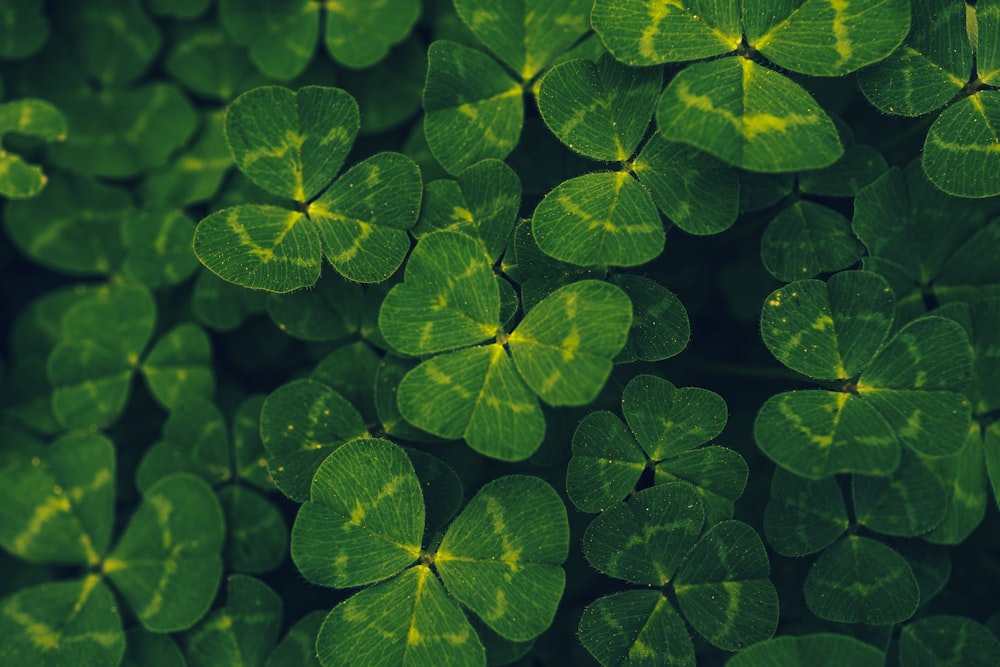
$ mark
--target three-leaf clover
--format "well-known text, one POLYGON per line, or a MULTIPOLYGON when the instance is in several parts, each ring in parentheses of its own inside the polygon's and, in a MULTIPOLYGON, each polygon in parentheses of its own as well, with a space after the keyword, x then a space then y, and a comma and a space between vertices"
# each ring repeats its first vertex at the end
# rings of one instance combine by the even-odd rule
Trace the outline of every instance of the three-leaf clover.
POLYGON ((288 202, 288 206, 244 204, 223 209, 202 220, 195 231, 194 252, 206 267, 223 279, 242 286, 276 292, 286 292, 314 284, 319 277, 323 255, 342 276, 358 282, 379 282, 389 277, 402 262, 411 244, 407 231, 416 222, 421 198, 421 176, 414 161, 398 153, 382 152, 360 162, 335 179, 359 131, 358 105, 350 95, 341 89, 310 86, 295 92, 278 86, 258 87, 238 97, 230 107, 225 120, 225 135, 238 169, 259 187, 288 202))
POLYGON ((593 519, 584 536, 584 553, 592 566, 608 575, 641 587, 601 597, 586 607, 579 623, 579 640, 604 666, 658 660, 674 665, 695 665, 694 648, 683 619, 714 646, 733 651, 771 636, 778 623, 778 595, 769 578, 770 566, 763 543, 751 527, 738 521, 723 521, 705 528, 705 513, 697 491, 686 483, 668 483, 641 490, 626 503, 620 503, 593 519))
POLYGON ((613 358, 624 346, 632 318, 631 302, 621 289, 604 282, 585 279, 558 289, 532 308, 510 334, 502 330, 500 289, 491 259, 480 242, 462 233, 442 231, 427 235, 418 243, 407 263, 403 283, 393 287, 385 298, 379 316, 379 327, 392 349, 411 355, 432 355, 406 374, 398 388, 398 406, 403 417, 413 425, 444 438, 464 438, 473 449, 494 458, 517 461, 531 455, 542 442, 545 424, 536 396, 553 406, 586 404, 595 398, 610 373, 613 358))
POLYGON ((631 266, 645 263, 662 253, 665 237, 659 211, 684 230, 697 234, 712 234, 726 229, 736 220, 739 188, 736 174, 717 159, 684 145, 670 142, 654 134, 638 154, 662 87, 662 67, 637 68, 626 66, 607 53, 596 63, 581 59, 568 60, 550 69, 538 84, 538 106, 543 119, 552 132, 569 148, 591 159, 621 164, 620 170, 590 173, 565 181, 549 192, 536 208, 532 217, 532 230, 539 247, 551 257, 574 264, 631 266))
POLYGON ((813 379, 842 383, 838 391, 812 389, 780 393, 768 399, 758 412, 753 432, 759 448, 780 466, 802 476, 818 479, 842 472, 889 475, 900 465, 902 444, 926 456, 946 456, 960 451, 969 432, 970 402, 960 393, 972 379, 972 354, 965 331, 956 322, 940 317, 924 317, 911 321, 890 337, 894 314, 894 298, 888 283, 876 273, 844 270, 824 282, 817 280, 796 281, 768 295, 761 314, 761 332, 766 346, 782 364, 813 379))
POLYGON ((423 97, 425 134, 430 151, 447 172, 455 174, 484 158, 504 159, 519 142, 524 116, 524 93, 538 75, 589 30, 588 15, 591 0, 530 0, 514 3, 498 3, 487 0, 455 0, 455 8, 462 20, 479 40, 500 62, 479 51, 448 40, 437 40, 428 47, 428 68, 423 97))
POLYGON ((210 368, 211 350, 209 338, 200 327, 191 323, 177 325, 159 337, 147 352, 156 324, 156 305, 148 288, 133 284, 112 285, 81 300, 66 311, 61 320, 61 339, 48 356, 47 369, 52 388, 52 409, 58 422, 66 428, 105 426, 119 417, 129 397, 133 377, 141 372, 153 396, 160 404, 169 409, 186 399, 211 395, 214 390, 214 377, 210 368))
POLYGON ((813 76, 842 76, 886 57, 904 40, 910 24, 910 5, 906 0, 860 0, 846 4, 815 0, 776 2, 772 0, 743 0, 739 2, 700 2, 686 5, 644 0, 596 0, 591 18, 594 28, 615 58, 631 65, 642 66, 715 58, 686 67, 669 82, 660 99, 657 111, 658 130, 666 139, 689 143, 733 165, 754 171, 777 172, 823 167, 835 161, 843 151, 833 123, 807 91, 782 74, 758 62, 757 52, 778 67, 813 76))
POLYGON ((733 503, 742 493, 748 475, 747 464, 737 452, 718 446, 700 447, 724 430, 727 420, 726 403, 720 396, 708 390, 694 387, 676 388, 672 383, 652 375, 638 375, 625 386, 621 408, 628 426, 612 413, 604 411, 591 413, 581 421, 573 435, 572 456, 568 465, 566 484, 569 499, 584 512, 601 511, 616 504, 632 492, 645 470, 653 469, 655 484, 682 481, 691 483, 700 495, 709 525, 732 517, 733 503))
POLYGON ((996 149, 1000 136, 997 126, 1000 116, 1000 41, 993 36, 1000 27, 1000 6, 993 0, 970 4, 954 3, 943 0, 914 0, 913 5, 912 28, 904 43, 890 57, 858 73, 859 85, 866 98, 883 112, 907 116, 921 116, 948 105, 928 129, 922 152, 922 167, 928 178, 945 192, 964 197, 985 197, 1000 194, 1000 153, 996 149))
POLYGON ((539 478, 516 475, 501 477, 482 487, 445 531, 435 551, 424 551, 425 513, 421 484, 407 455, 396 445, 381 439, 357 439, 342 445, 322 462, 312 482, 309 501, 301 506, 292 531, 292 558, 303 575, 312 583, 338 588, 365 587, 332 609, 322 626, 315 646, 323 666, 357 664, 386 665, 411 664, 485 665, 485 650, 462 608, 467 608, 495 632, 511 641, 526 641, 541 633, 550 625, 563 592, 565 575, 561 565, 568 554, 569 530, 565 508, 555 491, 539 478))
POLYGON ((113 443, 101 434, 76 432, 64 435, 50 445, 30 444, 6 459, 0 470, 0 545, 14 555, 32 562, 85 566, 89 570, 82 577, 27 587, 0 601, 0 630, 3 636, 0 659, 9 664, 76 664, 83 659, 94 664, 118 664, 126 643, 112 587, 118 592, 144 627, 155 632, 174 632, 191 626, 208 610, 221 577, 224 522, 222 511, 211 488, 199 478, 183 473, 168 475, 146 489, 140 506, 113 547, 116 455, 113 443))

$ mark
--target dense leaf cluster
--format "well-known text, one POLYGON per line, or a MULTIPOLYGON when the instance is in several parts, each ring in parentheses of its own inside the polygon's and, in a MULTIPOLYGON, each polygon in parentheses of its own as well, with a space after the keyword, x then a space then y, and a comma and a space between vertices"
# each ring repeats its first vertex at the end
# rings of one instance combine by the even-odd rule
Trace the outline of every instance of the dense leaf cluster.
POLYGON ((992 665, 1000 653, 1000 567, 1000 0, 7 0, 0 4, 0 265, 5 350, 0 365, 0 663, 14 665, 585 665, 992 665))

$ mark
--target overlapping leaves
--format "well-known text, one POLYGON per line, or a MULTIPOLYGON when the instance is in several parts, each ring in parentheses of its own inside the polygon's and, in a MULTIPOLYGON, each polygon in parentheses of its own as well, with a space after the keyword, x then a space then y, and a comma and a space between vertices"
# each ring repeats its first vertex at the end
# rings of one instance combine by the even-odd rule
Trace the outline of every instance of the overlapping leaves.
POLYGON ((313 583, 341 588, 370 585, 335 607, 323 622, 316 644, 319 661, 325 666, 353 664, 485 664, 485 649, 458 603, 470 610, 491 629, 509 641, 526 641, 538 635, 550 624, 562 594, 565 576, 561 566, 568 552, 569 532, 565 509, 552 487, 535 477, 505 476, 484 486, 446 530, 435 552, 423 552, 425 511, 420 482, 407 455, 394 444, 378 439, 352 440, 335 451, 319 466, 311 487, 310 500, 301 507, 292 532, 292 557, 302 574, 313 583))
POLYGON ((890 283, 896 296, 898 317, 911 318, 924 312, 923 296, 929 292, 940 305, 956 301, 976 301, 1000 292, 1000 274, 992 252, 1000 235, 1000 222, 995 219, 1000 212, 997 201, 960 199, 940 192, 929 183, 919 164, 915 160, 903 169, 892 168, 857 194, 852 228, 869 253, 863 260, 865 268, 883 275, 890 283))
POLYGON ((52 389, 52 409, 58 422, 66 428, 105 426, 116 420, 126 405, 134 376, 142 373, 152 394, 161 405, 170 409, 186 398, 210 396, 214 390, 214 378, 209 367, 211 356, 210 341, 202 329, 191 322, 177 325, 162 335, 150 346, 156 322, 156 306, 148 289, 131 283, 105 289, 81 300, 66 311, 61 320, 61 339, 48 356, 47 369, 52 389))
POLYGON ((606 54, 596 63, 581 59, 568 60, 552 68, 539 82, 538 107, 549 129, 569 148, 591 159, 622 163, 621 171, 590 173, 565 181, 545 196, 533 213, 532 230, 539 247, 551 257, 578 265, 631 266, 651 260, 662 252, 665 235, 659 216, 660 210, 684 230, 700 235, 723 231, 736 220, 739 187, 735 174, 711 157, 654 135, 636 155, 651 118, 662 83, 661 68, 629 68, 606 54))
POLYGON ((826 283, 815 280, 797 281, 769 295, 761 314, 761 332, 765 343, 774 356, 788 367, 813 379, 843 382, 843 391, 807 390, 782 393, 771 397, 760 409, 753 429, 759 448, 783 468, 816 480, 844 471, 888 476, 900 465, 902 444, 923 455, 944 456, 960 452, 970 426, 970 404, 960 392, 972 379, 972 360, 967 335, 957 323, 940 317, 926 317, 911 321, 890 337, 895 305, 890 286, 879 276, 869 272, 847 271, 836 274, 826 283))
POLYGON ((194 237, 195 252, 204 265, 225 280, 242 286, 282 293, 316 283, 323 255, 341 275, 358 282, 379 282, 390 276, 401 264, 410 244, 407 229, 416 222, 421 196, 420 171, 410 159, 398 153, 379 153, 357 164, 335 179, 356 137, 360 123, 357 105, 351 96, 340 89, 311 86, 297 92, 276 86, 252 89, 232 102, 225 120, 225 135, 238 168, 264 191, 290 202, 288 206, 245 204, 223 209, 202 220, 194 237))
POLYGON ((550 405, 583 405, 594 399, 611 371, 613 357, 624 347, 632 317, 631 303, 620 289, 603 281, 578 281, 553 292, 531 309, 509 335, 501 329, 500 292, 491 259, 480 242, 461 233, 441 231, 423 237, 409 258, 402 283, 388 293, 379 315, 379 326, 391 348, 409 355, 435 355, 409 371, 399 384, 398 403, 402 416, 413 425, 444 438, 464 438, 472 448, 494 458, 517 460, 528 457, 541 443, 546 425, 535 395, 550 405))
POLYGON ((584 537, 584 552, 591 565, 610 576, 644 586, 600 598, 586 607, 579 623, 580 642, 605 666, 666 659, 669 664, 695 665, 694 648, 684 620, 714 646, 732 651, 772 636, 778 620, 778 595, 769 578, 769 562, 761 540, 749 525, 736 521, 723 521, 705 528, 705 514, 697 491, 688 484, 668 483, 641 490, 626 503, 617 504, 594 519, 584 537), (673 590, 677 607, 667 598, 665 586, 673 590))
POLYGON ((143 626, 155 632, 172 632, 192 626, 208 609, 222 574, 223 513, 209 486, 196 477, 181 473, 165 477, 146 490, 143 501, 114 547, 110 547, 114 517, 114 480, 116 463, 114 445, 102 435, 78 432, 65 435, 48 446, 28 443, 0 466, 4 511, 0 516, 0 545, 15 555, 35 562, 82 565, 95 569, 81 578, 47 583, 22 589, 0 601, 0 626, 6 639, 0 649, 0 658, 12 664, 71 664, 79 659, 115 665, 121 658, 125 642, 121 618, 107 581, 120 593, 143 626))
MULTIPOLYGON (((66 138, 66 121, 61 112, 50 103, 37 99, 23 99, 0 104, 0 141, 8 132, 34 136, 46 141, 60 141, 66 138)), ((25 162, 19 155, 0 149, 0 196, 21 199, 37 195, 46 184, 47 179, 40 167, 25 162)))
POLYGON ((1000 42, 993 37, 1000 26, 1000 5, 994 0, 965 5, 944 0, 914 0, 913 5, 913 26, 903 45, 888 58, 859 74, 859 84, 867 99, 883 112, 908 116, 921 116, 952 102, 934 121, 927 133, 922 154, 922 164, 928 178, 945 192, 964 197, 987 197, 1000 193, 1000 153, 996 149, 1000 136, 996 128, 1000 117, 1000 96, 995 88, 1000 81, 1000 42))
POLYGON ((335 3, 318 4, 305 0, 284 1, 222 0, 220 4, 220 21, 235 41, 248 48, 250 59, 262 73, 279 80, 289 80, 301 73, 312 60, 321 35, 327 51, 337 62, 351 68, 365 68, 374 65, 386 57, 390 48, 408 35, 420 14, 420 6, 418 0, 341 0, 335 3))
POLYGON ((780 73, 757 63, 751 56, 757 51, 771 62, 790 71, 816 76, 841 76, 887 57, 901 42, 909 29, 910 9, 907 1, 834 3, 818 0, 784 3, 748 0, 739 3, 709 1, 686 5, 657 3, 650 0, 597 0, 592 15, 593 26, 613 55, 634 67, 688 61, 734 53, 738 55, 690 65, 673 78, 660 98, 657 114, 659 132, 667 139, 689 143, 733 165, 756 171, 772 172, 819 168, 834 162, 843 151, 831 120, 804 89, 780 73))
POLYGON ((465 168, 485 158, 505 158, 518 143, 524 118, 523 94, 534 78, 548 67, 558 55, 567 50, 589 30, 588 14, 591 0, 530 0, 518 3, 496 3, 483 0, 455 0, 455 7, 462 20, 480 41, 500 62, 481 52, 447 40, 436 40, 428 49, 428 69, 423 98, 425 113, 424 130, 429 148, 434 156, 449 173, 457 174, 465 168), (504 65, 515 73, 512 77, 504 65))
POLYGON ((718 446, 700 447, 724 430, 727 419, 726 403, 720 396, 708 390, 694 387, 676 388, 672 383, 652 375, 638 375, 626 385, 622 399, 622 410, 626 423, 611 412, 593 412, 581 421, 574 434, 566 484, 569 497, 578 508, 587 512, 601 511, 616 504, 633 491, 644 470, 652 468, 657 484, 679 480, 691 483, 698 490, 709 525, 732 517, 733 503, 742 493, 748 474, 746 463, 737 452, 718 446))

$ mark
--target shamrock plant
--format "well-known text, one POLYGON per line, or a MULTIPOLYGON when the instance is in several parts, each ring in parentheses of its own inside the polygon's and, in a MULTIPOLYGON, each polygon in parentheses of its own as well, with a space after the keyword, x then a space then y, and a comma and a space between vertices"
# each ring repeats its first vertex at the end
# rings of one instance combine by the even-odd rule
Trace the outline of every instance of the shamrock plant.
POLYGON ((323 256, 346 278, 363 282, 377 282, 391 275, 404 259, 410 241, 405 231, 415 223, 421 195, 419 170, 409 158, 397 153, 380 153, 356 165, 331 183, 344 161, 359 128, 359 111, 352 97, 340 89, 308 87, 296 93, 281 87, 256 88, 235 100, 226 116, 225 135, 237 165, 248 178, 267 192, 288 202, 288 206, 245 204, 218 211, 200 222, 194 236, 195 255, 219 277, 239 285, 283 293, 317 282, 323 256))
POLYGON ((0 286, 0 664, 63 667, 333 667, 343 665, 993 665, 1000 650, 1000 547, 1000 151, 1000 0, 6 0, 0 6, 0 286))

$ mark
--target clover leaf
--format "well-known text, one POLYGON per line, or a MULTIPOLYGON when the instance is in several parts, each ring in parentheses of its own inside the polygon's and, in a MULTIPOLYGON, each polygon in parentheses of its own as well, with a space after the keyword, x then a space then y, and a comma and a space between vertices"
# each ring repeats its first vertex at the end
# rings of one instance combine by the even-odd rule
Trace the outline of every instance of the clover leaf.
POLYGON ((0 622, 5 638, 0 656, 7 661, 60 665, 83 659, 117 664, 125 647, 121 616, 108 583, 120 592, 144 627, 160 632, 179 630, 191 626, 208 610, 220 577, 223 534, 223 514, 210 488, 198 478, 183 473, 165 477, 148 489, 143 502, 109 553, 114 519, 116 457, 114 444, 97 433, 72 432, 45 446, 27 443, 0 461, 4 511, 0 516, 0 544, 12 553, 35 562, 84 566, 91 570, 81 577, 22 589, 0 601, 0 622), (170 592, 192 584, 196 585, 182 597, 170 592))
POLYGON ((687 484, 668 483, 641 490, 626 503, 622 503, 594 518, 584 537, 584 553, 592 566, 610 576, 661 590, 632 590, 600 598, 586 607, 580 621, 579 632, 581 643, 604 666, 668 655, 677 664, 694 665, 694 648, 680 614, 711 644, 727 650, 735 650, 773 635, 777 621, 777 594, 769 579, 769 562, 761 540, 748 525, 735 521, 718 522, 703 532, 704 512, 696 490, 687 484), (676 598, 676 608, 666 594, 669 589, 676 598), (740 558, 731 558, 735 544, 740 558))
POLYGON ((166 332, 147 350, 155 326, 156 307, 151 294, 145 287, 125 284, 111 288, 82 300, 66 311, 62 319, 62 340, 49 354, 47 368, 52 388, 52 409, 58 421, 67 428, 109 424, 118 418, 128 400, 133 376, 142 373, 150 390, 159 403, 169 409, 185 397, 210 395, 214 389, 214 379, 208 366, 211 356, 210 343, 204 331, 195 324, 181 324, 166 332))
POLYGON ((456 180, 436 180, 426 185, 420 219, 412 231, 418 240, 435 231, 458 231, 481 240, 493 262, 499 260, 513 232, 521 200, 521 184, 517 173, 505 163, 495 159, 487 159, 470 166, 459 173, 456 180))
POLYGON ((807 605, 818 617, 841 622, 862 622, 874 624, 898 623, 912 616, 921 597, 914 568, 900 553, 872 537, 850 533, 851 523, 885 535, 914 536, 927 533, 944 520, 947 501, 942 486, 923 457, 911 454, 891 480, 861 475, 853 475, 851 494, 856 517, 849 519, 841 490, 834 477, 811 481, 778 468, 772 480, 770 501, 765 509, 764 529, 769 543, 780 553, 787 556, 800 556, 822 552, 806 579, 804 589, 807 605), (920 508, 913 512, 909 501, 917 499, 920 508))
POLYGON ((5 208, 4 225, 11 239, 23 252, 36 261, 55 270, 72 274, 109 275, 120 268, 124 251, 121 232, 122 220, 137 214, 126 192, 121 188, 101 183, 93 179, 56 172, 41 193, 30 199, 9 202, 5 208))
POLYGON ((610 412, 594 412, 584 418, 574 432, 566 482, 568 496, 579 509, 588 512, 601 511, 616 504, 632 491, 647 468, 654 470, 656 483, 683 481, 692 484, 700 496, 709 525, 732 517, 733 503, 742 493, 747 477, 747 465, 738 453, 718 446, 700 447, 724 430, 727 419, 726 402, 714 392, 694 387, 677 388, 672 383, 652 375, 638 375, 626 385, 622 398, 622 411, 627 424, 610 412))
POLYGON ((999 25, 993 2, 966 7, 941 0, 919 0, 913 3, 912 29, 902 46, 888 58, 859 73, 859 85, 866 98, 883 112, 908 116, 919 116, 935 110, 951 102, 928 129, 922 155, 922 165, 927 176, 937 187, 951 194, 967 197, 985 197, 1000 193, 1000 181, 996 177, 996 151, 992 147, 1000 138, 994 128, 1000 115, 1000 99, 992 88, 1000 81, 1000 44, 992 38, 980 39, 979 35, 992 35, 999 25))
POLYGON ((373 584, 334 607, 320 629, 316 647, 319 660, 325 666, 363 662, 367 664, 415 664, 430 660, 437 664, 486 664, 483 646, 457 602, 461 602, 501 636, 518 642, 531 639, 549 627, 562 594, 565 576, 561 566, 567 555, 569 534, 564 505, 551 487, 537 478, 516 475, 499 478, 483 487, 445 531, 436 551, 424 552, 424 504, 420 483, 407 455, 398 446, 381 439, 358 439, 339 447, 319 466, 311 488, 310 500, 300 508, 292 533, 292 558, 305 577, 314 583, 342 588, 373 584))
POLYGON ((185 401, 178 404, 164 423, 162 438, 147 450, 136 471, 136 485, 142 492, 162 477, 178 472, 186 472, 197 475, 215 487, 226 516, 227 540, 224 554, 228 568, 242 572, 259 573, 271 570, 282 561, 287 547, 287 527, 283 517, 274 504, 260 493, 275 489, 267 473, 264 449, 260 439, 258 421, 264 398, 257 395, 243 402, 234 417, 232 440, 223 416, 215 405, 206 401, 185 401))
POLYGON ((334 60, 347 67, 356 68, 370 67, 385 58, 390 48, 408 35, 419 16, 420 5, 416 0, 341 0, 335 3, 317 4, 304 0, 289 2, 258 2, 251 0, 221 0, 220 5, 220 21, 236 42, 248 48, 250 59, 262 73, 273 79, 288 80, 297 77, 312 60, 321 34, 327 51, 334 60))
POLYGON ((303 379, 283 385, 270 394, 262 405, 260 417, 260 436, 267 454, 268 469, 276 487, 293 500, 303 502, 309 498, 309 488, 315 472, 328 455, 347 441, 367 436, 367 430, 361 416, 351 404, 337 392, 319 381, 303 379))
POLYGON ((747 58, 735 57, 690 65, 675 76, 664 90, 657 111, 658 130, 666 139, 688 143, 730 164, 753 171, 776 172, 819 168, 834 163, 844 152, 832 121, 807 92, 788 78, 747 58))
MULTIPOLYGON (((66 121, 59 109, 49 103, 39 99, 21 99, 0 104, 0 141, 7 133, 16 133, 37 137, 46 141, 63 141, 67 135, 66 121)), ((44 188, 48 179, 40 167, 28 164, 19 156, 0 149, 0 196, 15 199, 22 199, 35 196, 44 188)))
POLYGON ((739 55, 688 66, 673 78, 662 95, 657 112, 658 129, 665 138, 691 144, 731 164, 755 171, 773 172, 820 168, 833 163, 843 152, 832 123, 807 92, 784 76, 752 60, 757 51, 780 67, 815 76, 840 76, 887 57, 905 37, 909 24, 909 4, 902 0, 889 3, 862 2, 860 7, 833 5, 817 0, 781 4, 749 1, 734 3, 707 2, 692 6, 665 6, 646 0, 597 0, 592 17, 594 28, 616 59, 638 66, 688 61, 734 53, 739 55), (809 150, 804 149, 803 138, 808 135, 809 150))
POLYGON ((925 317, 912 321, 890 338, 894 302, 889 286, 879 275, 868 272, 846 271, 834 275, 828 282, 812 280, 795 282, 770 294, 761 314, 761 332, 768 349, 786 366, 815 379, 843 381, 843 391, 805 390, 773 395, 758 412, 754 432, 759 447, 780 466, 815 480, 842 471, 886 476, 898 467, 901 443, 919 453, 932 456, 955 454, 962 448, 969 427, 970 405, 959 392, 972 378, 972 361, 967 337, 959 325, 943 318, 925 317))
POLYGON ((966 617, 937 615, 926 617, 905 626, 901 629, 899 652, 901 664, 920 666, 943 663, 984 666, 988 665, 1000 648, 1000 641, 990 629, 982 624, 966 617))
POLYGON ((588 29, 589 0, 528 0, 523 3, 494 3, 481 0, 456 0, 455 7, 460 17, 479 41, 514 73, 513 77, 494 59, 481 52, 447 40, 433 41, 428 50, 428 69, 423 99, 425 112, 424 130, 431 153, 449 173, 455 174, 485 158, 505 158, 518 143, 524 118, 523 94, 538 75, 552 64, 557 56, 570 48, 588 29))
POLYGON ((560 183, 538 204, 532 217, 532 231, 541 250, 556 259, 578 265, 629 266, 644 263, 663 251, 664 235, 657 208, 683 229, 699 235, 723 231, 735 221, 738 186, 731 173, 724 177, 721 163, 711 157, 654 135, 635 156, 651 119, 662 82, 661 68, 629 68, 605 53, 596 63, 581 59, 568 60, 551 68, 538 83, 538 105, 544 122, 563 144, 591 159, 622 163, 621 171, 585 174, 560 183), (710 187, 714 196, 707 198, 700 196, 710 187))
POLYGON ((545 424, 533 393, 550 405, 578 405, 592 401, 610 373, 613 358, 623 347, 631 320, 631 306, 621 289, 600 281, 581 281, 556 290, 528 312, 509 335, 501 330, 499 286, 483 244, 461 233, 443 231, 427 235, 417 245, 408 262, 403 283, 390 290, 380 310, 379 325, 390 347, 413 356, 439 353, 410 370, 399 384, 398 403, 402 416, 413 425, 444 438, 464 438, 473 449, 498 459, 515 460, 526 458, 541 444, 545 424), (496 342, 484 345, 478 343, 497 337, 496 342))
POLYGON ((795 636, 782 636, 763 641, 742 650, 727 661, 725 667, 748 667, 768 663, 785 665, 789 667, 833 667, 846 664, 855 665, 859 667, 882 667, 886 661, 883 652, 870 644, 850 636, 828 633, 795 636))
POLYGON ((276 644, 281 626, 282 600, 269 586, 257 579, 244 575, 233 575, 227 582, 227 598, 225 606, 211 612, 196 626, 187 631, 183 638, 188 664, 196 667, 240 663, 261 665, 276 644))
POLYGON ((918 164, 912 161, 904 170, 892 168, 857 194, 852 229, 868 250, 868 256, 863 260, 865 268, 879 273, 891 281, 900 315, 912 317, 924 311, 923 292, 931 293, 937 302, 943 304, 958 300, 976 301, 1000 282, 995 263, 987 257, 990 242, 1000 233, 1000 222, 994 219, 1000 212, 994 200, 965 200, 944 194, 932 186, 918 164))
POLYGON ((0 629, 5 639, 0 649, 0 659, 12 664, 23 663, 28 660, 38 664, 67 665, 78 664, 82 661, 95 664, 118 664, 125 650, 125 636, 115 598, 108 586, 95 574, 84 578, 45 583, 25 588, 0 600, 0 629))
POLYGON ((233 101, 225 120, 225 135, 238 168, 260 188, 294 204, 294 208, 273 205, 243 204, 224 209, 204 218, 195 231, 194 252, 206 267, 225 280, 247 287, 283 293, 314 284, 319 276, 323 254, 339 273, 353 281, 374 283, 385 279, 399 267, 410 245, 406 230, 416 222, 421 196, 420 171, 410 159, 398 153, 379 153, 353 166, 334 181, 359 130, 358 105, 348 93, 339 89, 310 86, 296 92, 274 85, 252 89, 233 101))

